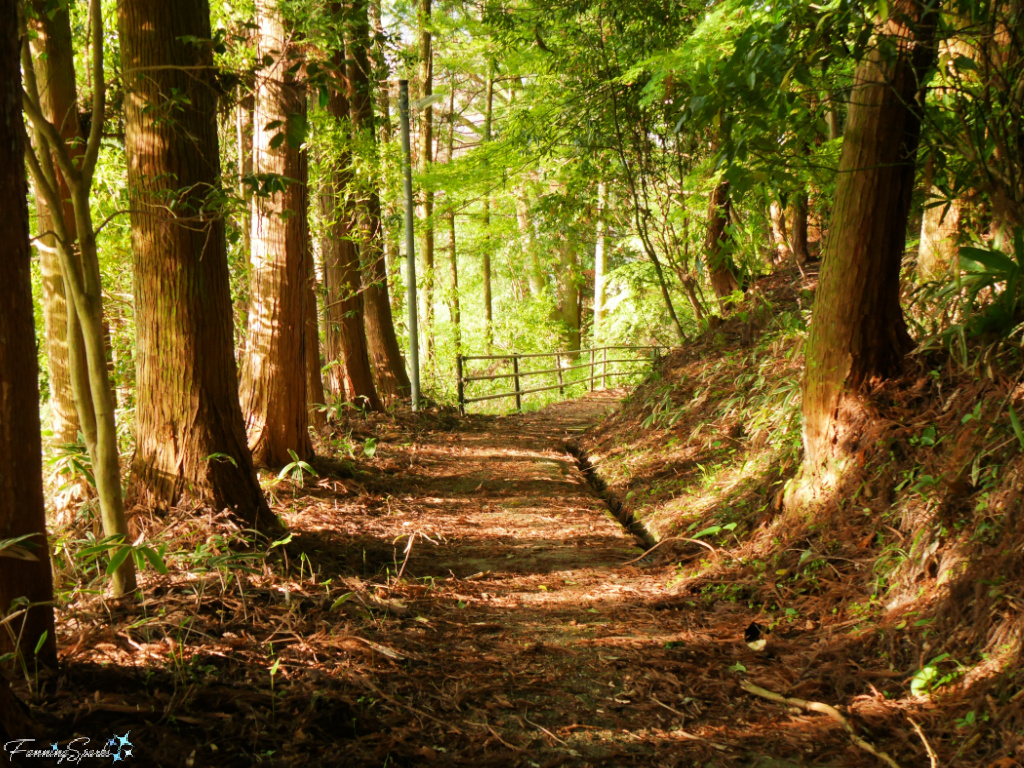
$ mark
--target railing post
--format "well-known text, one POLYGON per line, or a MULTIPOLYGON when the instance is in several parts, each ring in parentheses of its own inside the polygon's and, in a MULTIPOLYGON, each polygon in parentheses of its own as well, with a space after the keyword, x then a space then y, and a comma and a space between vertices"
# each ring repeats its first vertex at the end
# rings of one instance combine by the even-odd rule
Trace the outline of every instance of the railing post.
POLYGON ((556 366, 560 397, 564 397, 564 385, 563 370, 561 364, 561 354, 556 354, 556 366))
POLYGON ((522 402, 520 380, 519 356, 514 354, 513 359, 514 380, 516 407, 518 412, 522 412, 522 402))
POLYGON ((460 416, 465 416, 465 385, 463 371, 463 358, 461 354, 456 355, 457 381, 457 388, 459 412, 460 416))
POLYGON ((593 348, 590 351, 590 366, 589 387, 589 391, 593 393, 595 386, 595 358, 596 354, 593 348))
POLYGON ((602 354, 603 369, 602 382, 602 389, 607 389, 608 387, 607 379, 608 373, 608 361, 607 363, 608 351, 605 347, 602 354))

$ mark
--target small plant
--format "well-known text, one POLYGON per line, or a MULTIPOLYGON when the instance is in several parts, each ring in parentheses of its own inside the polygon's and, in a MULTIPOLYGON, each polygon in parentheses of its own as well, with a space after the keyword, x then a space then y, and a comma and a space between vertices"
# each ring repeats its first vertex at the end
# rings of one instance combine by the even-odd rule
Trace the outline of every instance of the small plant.
POLYGON ((288 448, 288 452, 293 461, 284 466, 278 474, 277 479, 281 480, 287 477, 300 488, 304 488, 304 480, 307 473, 313 477, 320 477, 310 464, 300 459, 294 450, 288 448))
POLYGON ((377 449, 377 445, 378 439, 375 437, 370 437, 364 442, 363 449, 363 454, 366 458, 371 459, 375 456, 377 449))
POLYGON ((47 460, 47 465, 51 467, 53 476, 62 481, 58 491, 62 492, 74 485, 83 481, 87 483, 91 488, 95 488, 95 481, 92 470, 91 461, 80 432, 78 442, 60 444, 55 447, 52 454, 47 460))
POLYGON ((911 693, 915 696, 923 696, 953 681, 963 673, 962 667, 956 663, 956 668, 948 672, 943 672, 939 665, 943 662, 951 659, 947 652, 934 658, 915 673, 910 682, 911 693))

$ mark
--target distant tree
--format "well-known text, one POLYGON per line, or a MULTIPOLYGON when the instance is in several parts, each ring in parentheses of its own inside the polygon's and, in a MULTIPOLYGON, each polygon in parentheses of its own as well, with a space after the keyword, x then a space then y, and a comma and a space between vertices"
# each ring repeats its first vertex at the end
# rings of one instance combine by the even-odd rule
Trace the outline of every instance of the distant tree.
POLYGON ((228 508, 247 525, 271 526, 274 521, 258 483, 247 443, 238 394, 225 234, 217 128, 218 74, 214 66, 208 0, 123 0, 118 5, 123 80, 125 89, 125 134, 131 214, 136 318, 136 451, 132 466, 131 489, 138 499, 173 505, 184 495, 201 499, 216 509, 228 508))
MULTIPOLYGON (((350 402, 363 404, 373 410, 382 410, 370 363, 364 304, 366 294, 362 291, 353 175, 351 167, 352 157, 348 142, 349 108, 344 50, 337 50, 332 57, 336 76, 327 86, 327 112, 333 120, 336 150, 327 157, 328 163, 319 193, 319 206, 324 229, 321 244, 325 291, 326 349, 330 365, 328 379, 335 395, 350 402)), ((333 10, 336 18, 342 17, 341 4, 334 4, 333 10)))
POLYGON ((4 213, 4 253, 0 261, 0 546, 8 545, 0 551, 0 613, 11 621, 0 633, 0 651, 16 650, 30 658, 41 641, 38 658, 44 665, 56 666, 52 581, 44 511, 38 383, 26 191, 24 131, 21 112, 22 93, 19 56, 18 1, 0 0, 0 208, 4 213), (14 599, 25 598, 32 607, 19 618, 14 599), (13 638, 20 637, 20 647, 15 648, 13 638), (14 544, 9 540, 27 537, 14 544))
MULTIPOLYGON (((450 193, 444 213, 448 227, 448 245, 449 271, 451 284, 450 293, 450 309, 455 339, 456 354, 462 354, 462 331, 461 302, 459 284, 458 255, 456 237, 456 204, 450 193)), ((454 159, 456 114, 455 109, 455 99, 456 91, 453 73, 449 69, 448 76, 450 87, 447 117, 448 126, 447 139, 447 161, 450 165, 454 159)))
POLYGON ((264 192, 254 198, 252 213, 250 299, 241 384, 241 400, 255 465, 265 467, 281 466, 291 461, 291 450, 302 460, 313 454, 308 428, 305 338, 307 287, 307 166, 302 148, 306 130, 306 93, 299 79, 300 51, 285 20, 280 0, 257 0, 258 60, 264 64, 257 77, 254 124, 253 168, 255 176, 266 180, 264 192))
MULTIPOLYGON (((357 192, 358 241, 361 253, 365 294, 365 318, 370 357, 378 393, 387 400, 407 396, 411 385, 399 347, 390 305, 383 244, 384 232, 381 220, 380 194, 375 187, 368 187, 357 192)), ((375 147, 376 139, 373 105, 373 86, 370 50, 372 43, 367 0, 356 0, 352 6, 347 42, 348 60, 347 72, 349 109, 354 138, 363 146, 375 147)))
MULTIPOLYGON (((421 329, 425 343, 426 358, 433 361, 434 349, 434 286, 435 282, 434 193, 430 187, 424 187, 420 193, 419 216, 420 220, 418 224, 420 231, 419 254, 421 261, 420 275, 421 329)), ((421 99, 429 99, 433 92, 432 0, 418 0, 417 22, 418 26, 418 82, 421 99)), ((417 170, 420 174, 426 174, 434 160, 433 108, 429 101, 419 110, 418 117, 419 128, 418 137, 417 170)))
POLYGON ((933 43, 937 7, 926 0, 902 0, 890 5, 888 19, 882 23, 876 44, 856 69, 843 144, 834 211, 807 344, 803 397, 805 468, 813 476, 854 449, 861 434, 866 414, 860 403, 860 388, 869 381, 897 373, 911 344, 899 298, 900 271, 915 176, 925 76, 936 55, 933 43))
MULTIPOLYGON (((483 299, 485 314, 485 342, 488 352, 492 349, 494 340, 493 335, 493 283, 491 255, 491 245, 489 241, 484 244, 482 256, 483 299)), ((492 59, 488 59, 487 74, 485 89, 485 109, 482 141, 486 144, 492 140, 495 66, 492 59)), ((489 192, 484 196, 483 207, 483 227, 485 232, 489 229, 491 221, 491 196, 489 192)))

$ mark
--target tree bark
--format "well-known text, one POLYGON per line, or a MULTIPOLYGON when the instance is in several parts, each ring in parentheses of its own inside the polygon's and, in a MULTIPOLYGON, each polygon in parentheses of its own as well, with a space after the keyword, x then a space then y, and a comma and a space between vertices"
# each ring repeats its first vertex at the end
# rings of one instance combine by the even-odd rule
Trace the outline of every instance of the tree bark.
POLYGON ((771 228, 775 243, 775 249, 776 253, 774 261, 776 265, 783 265, 789 260, 791 252, 789 237, 786 226, 785 211, 779 201, 772 201, 770 208, 771 228))
MULTIPOLYGON (((381 10, 381 0, 372 0, 369 4, 369 14, 374 40, 371 50, 371 62, 376 74, 370 79, 380 83, 377 93, 377 99, 380 115, 378 126, 380 143, 386 146, 393 142, 393 130, 390 107, 391 91, 390 70, 385 53, 384 40, 384 32, 381 10)), ((382 237, 392 317, 402 314, 404 306, 402 287, 395 282, 400 274, 400 252, 399 239, 401 235, 401 228, 396 225, 397 206, 394 197, 388 196, 382 212, 382 237)), ((384 171, 387 175, 391 169, 389 165, 384 171)))
POLYGON ((265 467, 283 466, 291 461, 291 450, 302 460, 312 456, 306 390, 304 332, 307 295, 307 162, 300 143, 305 124, 306 96, 292 69, 296 63, 294 44, 283 19, 279 0, 256 0, 256 17, 259 30, 258 59, 270 62, 259 74, 255 105, 253 153, 254 173, 286 177, 273 192, 254 198, 251 243, 250 302, 247 339, 241 385, 241 399, 255 465, 265 467), (274 140, 284 129, 285 138, 274 140))
POLYGON ((854 450, 867 417, 856 393, 865 382, 897 373, 911 344, 899 299, 899 279, 915 173, 920 127, 920 97, 927 68, 934 59, 933 36, 936 10, 920 0, 904 0, 894 4, 883 31, 895 48, 895 58, 887 61, 876 47, 856 69, 841 158, 834 213, 807 345, 803 395, 805 470, 829 482, 823 468, 854 450), (897 20, 909 20, 910 28, 897 20))
POLYGON ((807 264, 810 259, 810 254, 808 244, 808 196, 805 190, 795 195, 792 205, 792 243, 794 259, 799 267, 807 264))
MULTIPOLYGON (((446 213, 449 241, 448 250, 451 287, 450 299, 456 354, 462 354, 461 304, 459 291, 456 234, 456 219, 454 202, 449 198, 446 213)), ((454 130, 455 120, 454 103, 455 93, 454 80, 449 70, 450 91, 448 115, 448 126, 447 159, 449 164, 453 162, 454 156, 454 130)))
POLYGON ((722 299, 739 289, 739 284, 734 273, 731 259, 727 253, 725 247, 728 240, 727 228, 730 204, 727 181, 721 180, 712 192, 709 200, 707 232, 705 242, 705 263, 712 289, 718 299, 722 299))
POLYGON ((567 236, 559 245, 559 269, 556 282, 557 303, 555 312, 565 328, 567 346, 570 351, 577 351, 581 348, 580 328, 581 322, 580 300, 581 296, 578 252, 576 243, 567 236))
MULTIPOLYGON (((951 200, 948 205, 944 203, 925 208, 922 218, 917 270, 920 278, 924 280, 936 279, 947 273, 958 263, 959 255, 958 237, 960 228, 961 204, 960 200, 951 200)), ((929 202, 941 196, 939 190, 931 188, 929 202)))
POLYGON ((605 182, 599 182, 598 186, 595 256, 594 281, 592 346, 596 347, 604 343, 604 333, 603 329, 604 315, 604 307, 606 296, 606 223, 605 219, 608 203, 608 190, 605 182))
MULTIPOLYGON (((490 229, 490 211, 491 205, 490 196, 486 194, 483 204, 483 227, 485 238, 482 257, 483 287, 483 294, 485 317, 485 342, 488 352, 493 348, 493 301, 490 229)), ((494 73, 494 62, 489 60, 485 94, 485 113, 483 131, 483 140, 485 144, 491 142, 493 117, 494 73)))
MULTIPOLYGON (((422 263, 420 277, 422 281, 421 302, 422 331, 425 342, 427 360, 434 360, 434 300, 435 266, 433 217, 434 209, 434 192, 424 187, 421 192, 421 202, 418 215, 421 220, 419 252, 422 263)), ((420 97, 426 99, 433 94, 433 55, 431 29, 431 0, 418 0, 419 39, 418 44, 420 97)), ((417 171, 425 175, 433 161, 433 107, 428 105, 419 110, 418 158, 417 171)))
POLYGON ((252 186, 245 181, 253 174, 253 138, 254 96, 252 92, 253 83, 246 83, 236 109, 236 133, 239 179, 239 195, 245 203, 244 219, 240 225, 243 236, 243 244, 244 254, 247 259, 251 257, 251 246, 252 186))
MULTIPOLYGON (((382 244, 381 206, 378 191, 372 188, 359 191, 357 206, 359 237, 364 284, 366 333, 377 393, 384 399, 391 400, 410 395, 411 386, 395 331, 388 292, 388 279, 382 244)), ((362 134, 364 142, 371 145, 376 141, 372 101, 372 83, 369 59, 370 33, 366 0, 356 0, 352 7, 347 76, 349 87, 348 99, 353 130, 356 135, 362 134)))
POLYGON ((274 519, 261 493, 247 444, 238 393, 224 219, 216 204, 221 189, 217 121, 217 75, 209 46, 189 41, 211 38, 209 0, 123 0, 118 6, 122 64, 125 87, 125 127, 135 275, 136 337, 136 447, 129 492, 136 501, 170 506, 185 498, 197 499, 217 510, 227 508, 246 526, 271 526, 274 519), (165 100, 172 92, 183 96, 172 105, 165 100))
POLYGON ((528 196, 524 187, 520 186, 514 191, 517 221, 523 245, 522 250, 525 257, 525 265, 527 272, 529 290, 532 295, 539 297, 544 295, 546 288, 546 278, 537 251, 536 241, 528 196))
POLYGON ((194 0, 174 5, 134 0, 119 5, 122 60, 127 88, 126 119, 137 316, 137 448, 133 463, 132 492, 137 499, 172 505, 185 495, 196 497, 217 508, 228 508, 249 525, 271 519, 256 480, 244 435, 238 398, 223 220, 215 210, 209 210, 209 196, 216 191, 220 176, 216 122, 216 83, 211 54, 198 45, 182 42, 181 37, 210 38, 208 4, 194 0), (165 95, 175 91, 188 95, 188 103, 169 108, 165 95), (206 458, 214 454, 230 456, 231 460, 206 458))
POLYGON ((19 651, 26 660, 34 656, 37 642, 46 635, 37 658, 45 666, 56 667, 56 647, 52 604, 53 594, 43 495, 38 382, 28 227, 27 189, 24 156, 17 1, 0 0, 0 210, 4 211, 6 235, 4 254, 0 261, 0 461, 0 540, 30 535, 23 547, 35 557, 31 561, 0 556, 0 611, 9 615, 14 598, 27 598, 32 606, 23 617, 14 619, 9 629, 20 635, 20 648, 15 648, 8 631, 0 632, 0 651, 19 651))
MULTIPOLYGON (((358 250, 353 238, 356 228, 356 206, 350 193, 353 183, 348 152, 343 152, 327 172, 320 194, 321 215, 325 226, 321 249, 323 261, 325 292, 324 320, 327 356, 331 364, 328 376, 332 391, 347 402, 358 403, 376 411, 383 410, 370 367, 364 311, 364 295, 360 285, 360 267, 358 250)), ((349 101, 340 85, 330 90, 327 108, 340 130, 349 120, 349 101)), ((335 52, 334 64, 342 71, 345 57, 343 52, 335 52)))
POLYGON ((306 319, 304 334, 304 343, 306 359, 305 369, 306 373, 307 407, 311 424, 318 435, 323 436, 327 427, 327 418, 323 408, 326 402, 322 371, 323 366, 320 342, 320 325, 316 279, 312 249, 307 250, 307 270, 308 274, 306 304, 305 303, 306 319))
MULTIPOLYGON (((83 341, 76 323, 76 337, 69 338, 67 301, 50 210, 42 193, 37 190, 35 198, 39 236, 38 244, 43 295, 43 311, 50 394, 51 428, 54 441, 60 444, 75 443, 82 428, 75 403, 71 380, 69 345, 75 343, 80 361, 83 341)), ((40 105, 44 117, 56 127, 71 153, 81 154, 80 142, 84 139, 79 120, 69 13, 66 6, 59 5, 50 12, 44 0, 32 0, 33 15, 28 23, 35 35, 31 42, 33 65, 40 88, 40 105)), ((62 209, 58 212, 70 237, 75 238, 74 213, 66 180, 57 168, 57 178, 62 209)))

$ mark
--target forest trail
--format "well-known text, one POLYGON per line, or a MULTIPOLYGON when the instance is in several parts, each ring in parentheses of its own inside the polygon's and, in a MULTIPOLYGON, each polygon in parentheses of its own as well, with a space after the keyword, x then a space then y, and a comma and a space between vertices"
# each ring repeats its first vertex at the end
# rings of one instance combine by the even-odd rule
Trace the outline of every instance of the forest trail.
POLYGON ((844 750, 843 728, 824 717, 793 718, 782 708, 747 696, 738 686, 742 669, 792 675, 773 653, 757 654, 742 641, 751 613, 740 603, 723 600, 708 611, 673 583, 674 567, 629 564, 641 551, 582 475, 565 445, 619 402, 609 391, 526 415, 463 418, 435 413, 352 426, 355 433, 379 435, 371 471, 325 460, 316 482, 270 484, 273 507, 288 523, 289 535, 262 554, 225 549, 234 534, 214 517, 198 518, 187 510, 155 523, 176 549, 171 575, 146 574, 142 604, 110 603, 96 595, 60 619, 59 643, 65 670, 56 693, 33 710, 42 733, 89 736, 130 733, 140 764, 189 768, 254 766, 524 766, 606 766, 787 768, 801 764, 761 756, 775 754, 798 760, 827 738, 844 750))
POLYGON ((377 540, 397 543, 384 554, 404 578, 389 588, 377 584, 373 598, 397 624, 373 639, 404 658, 375 657, 363 683, 371 689, 382 730, 357 739, 342 765, 440 764, 466 766, 789 766, 797 763, 758 758, 770 739, 760 740, 761 728, 744 728, 753 745, 717 740, 735 715, 737 694, 748 705, 727 665, 753 655, 742 642, 743 626, 729 620, 729 605, 709 622, 683 607, 659 567, 653 573, 626 563, 641 554, 637 540, 623 529, 585 479, 565 445, 618 402, 611 393, 599 393, 527 415, 463 419, 453 431, 428 431, 406 448, 409 461, 382 485, 390 513, 357 527, 377 540))

